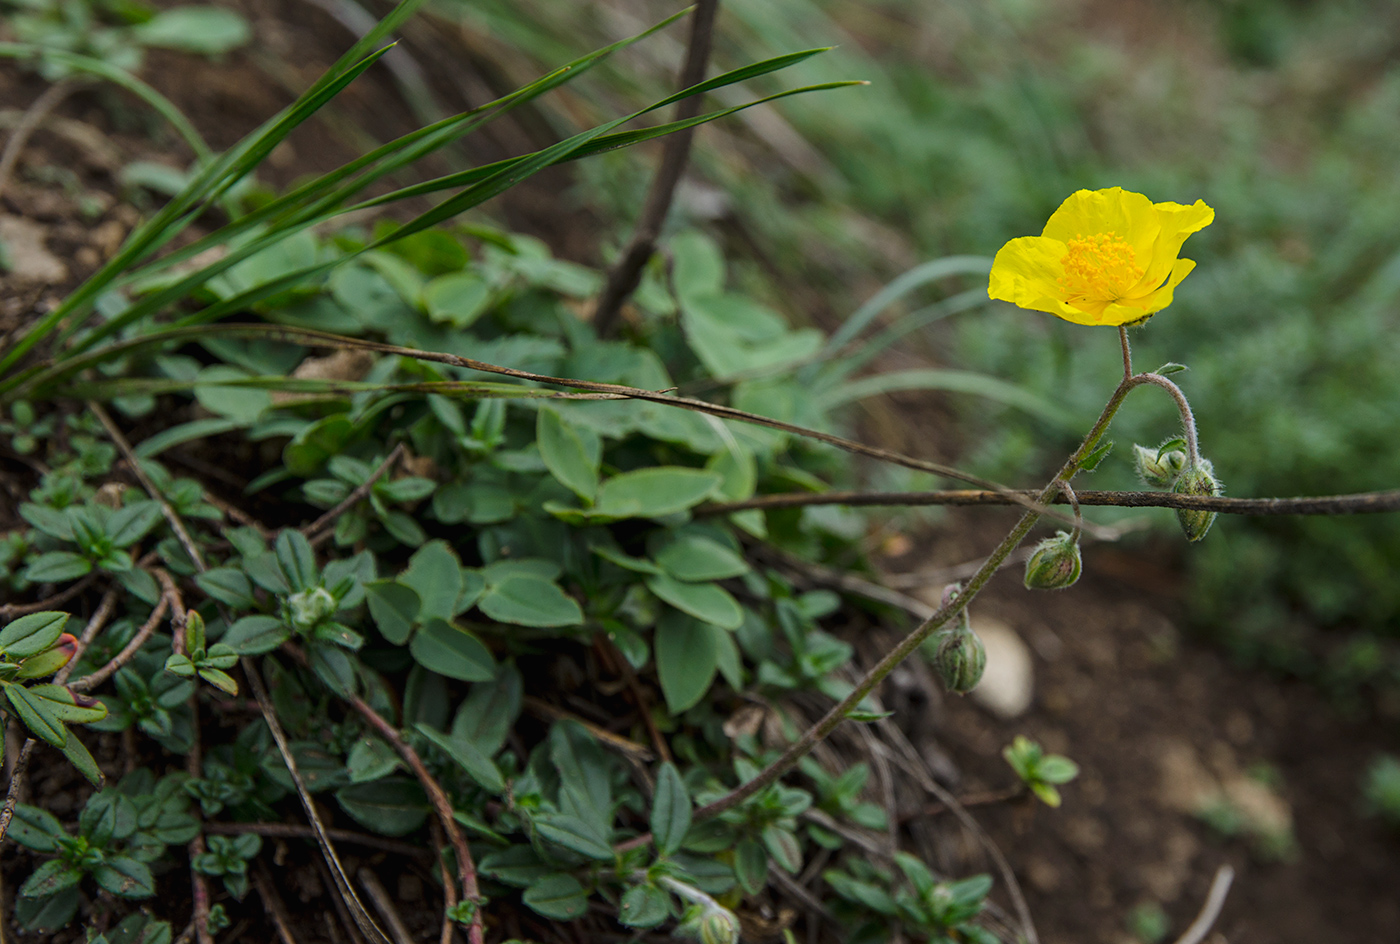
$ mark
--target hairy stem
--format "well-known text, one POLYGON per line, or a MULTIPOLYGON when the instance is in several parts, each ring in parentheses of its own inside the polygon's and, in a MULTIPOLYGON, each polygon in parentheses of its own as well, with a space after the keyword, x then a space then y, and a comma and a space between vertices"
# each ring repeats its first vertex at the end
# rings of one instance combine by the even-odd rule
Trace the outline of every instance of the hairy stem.
POLYGON ((1166 377, 1159 374, 1149 372, 1136 375, 1131 378, 1134 385, 1149 384, 1158 386, 1166 390, 1174 401, 1180 414, 1187 446, 1188 458, 1188 468, 1196 468, 1200 461, 1195 420, 1188 401, 1180 387, 1166 377))

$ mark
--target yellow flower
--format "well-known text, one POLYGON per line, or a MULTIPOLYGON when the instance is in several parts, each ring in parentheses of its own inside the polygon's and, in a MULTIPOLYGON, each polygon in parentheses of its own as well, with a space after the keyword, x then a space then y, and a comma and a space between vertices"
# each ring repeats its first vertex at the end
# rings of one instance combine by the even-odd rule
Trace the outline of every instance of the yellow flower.
POLYGON ((1191 207, 1171 202, 1153 204, 1146 196, 1118 188, 1094 191, 1080 190, 1069 197, 1050 218, 1040 236, 1012 239, 997 254, 990 274, 989 291, 991 298, 1007 301, 1023 308, 1047 312, 1074 323, 1089 325, 1120 325, 1143 321, 1171 303, 1175 286, 1196 266, 1192 260, 1177 258, 1186 237, 1212 223, 1215 211, 1198 199, 1191 207))

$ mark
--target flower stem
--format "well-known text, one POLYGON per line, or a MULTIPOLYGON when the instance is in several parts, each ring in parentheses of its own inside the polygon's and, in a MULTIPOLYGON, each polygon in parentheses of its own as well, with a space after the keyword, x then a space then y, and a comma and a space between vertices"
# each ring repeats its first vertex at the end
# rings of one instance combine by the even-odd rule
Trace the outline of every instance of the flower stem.
MULTIPOLYGON (((868 671, 852 691, 786 749, 781 756, 753 778, 722 797, 697 809, 694 814, 695 821, 706 819, 738 805, 772 784, 833 731, 860 702, 883 681, 886 676, 934 633, 965 608, 996 572, 1002 563, 1023 540, 1041 516, 1038 511, 1027 511, 958 594, 908 635, 868 671)), ((1054 478, 1040 493, 1036 503, 1042 506, 1048 503, 1074 475, 1096 446, 1138 378, 1128 375, 1119 383, 1099 417, 1079 447, 1068 459, 1054 478)), ((650 837, 639 837, 626 843, 630 847, 644 844, 650 837)))
POLYGON ((1151 384, 1165 389, 1174 400, 1180 413, 1187 445, 1189 468, 1196 468, 1199 463, 1199 455, 1196 425, 1192 411, 1183 391, 1173 381, 1157 373, 1147 372, 1129 378, 1132 385, 1151 384))

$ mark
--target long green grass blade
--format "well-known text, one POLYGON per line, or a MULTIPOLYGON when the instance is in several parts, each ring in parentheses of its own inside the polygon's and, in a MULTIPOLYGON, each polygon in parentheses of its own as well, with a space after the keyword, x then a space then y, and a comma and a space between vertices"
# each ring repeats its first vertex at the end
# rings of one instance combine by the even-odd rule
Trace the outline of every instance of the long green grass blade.
POLYGON ((879 314, 906 295, 927 284, 952 275, 965 274, 985 274, 990 271, 991 259, 980 256, 951 256, 926 262, 900 275, 854 312, 828 340, 823 353, 838 351, 860 334, 879 314))
POLYGON ((656 33, 686 14, 683 10, 640 33, 591 52, 492 102, 447 118, 403 136, 305 184, 188 245, 118 280, 118 284, 137 280, 199 254, 259 225, 272 221, 274 230, 305 225, 328 217, 325 212, 387 175, 391 174, 475 130, 478 126, 579 76, 616 51, 656 33), (371 168, 352 183, 335 191, 331 188, 366 168, 371 168))
POLYGON ((173 102, 145 82, 128 72, 102 60, 54 48, 24 43, 0 42, 0 57, 22 59, 48 58, 77 70, 109 81, 139 97, 161 115, 177 132, 200 160, 212 159, 213 152, 200 134, 173 102))
MULTIPOLYGON (((528 156, 500 162, 455 176, 460 180, 482 175, 465 190, 355 253, 294 271, 213 304, 175 322, 177 326, 205 323, 243 309, 292 287, 325 274, 360 255, 444 221, 499 194, 544 167, 577 158, 593 144, 592 153, 637 143, 666 133, 660 128, 625 133, 610 139, 605 132, 687 95, 684 91, 637 113, 612 121, 528 156)), ((74 347, 79 352, 133 322, 185 297, 192 289, 287 236, 281 233, 248 243, 214 263, 147 298, 95 330, 74 347)), ((788 90, 742 106, 725 109, 685 122, 671 123, 689 127, 734 113, 743 108, 795 94, 859 84, 859 82, 833 83, 788 90)), ((773 63, 799 61, 823 50, 812 50, 755 64, 725 75, 750 77, 772 71, 773 63)), ((727 76, 718 76, 705 85, 722 88, 727 76)), ((376 205, 385 198, 349 208, 353 210, 376 205)), ((307 226, 337 214, 329 213, 319 219, 303 221, 307 226)), ((416 194, 416 188, 403 188, 416 194)))
POLYGON ((241 145, 206 167, 189 187, 131 235, 118 253, 55 309, 28 330, 14 346, 0 357, 0 376, 66 319, 71 319, 70 327, 63 333, 66 338, 81 327, 87 307, 119 275, 150 251, 173 236, 172 225, 191 216, 189 212, 194 205, 217 198, 221 184, 230 185, 248 173, 257 162, 247 163, 244 157, 254 151, 264 156, 298 124, 302 122, 388 50, 384 49, 351 66, 343 75, 321 87, 315 95, 304 95, 284 112, 284 117, 274 122, 271 129, 245 147, 241 145))

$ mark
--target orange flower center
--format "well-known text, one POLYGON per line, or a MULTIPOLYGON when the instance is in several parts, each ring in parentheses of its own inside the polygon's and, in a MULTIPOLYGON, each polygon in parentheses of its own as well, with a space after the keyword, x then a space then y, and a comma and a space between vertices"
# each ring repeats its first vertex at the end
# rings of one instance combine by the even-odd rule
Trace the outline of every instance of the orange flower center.
POLYGON ((1136 264, 1136 254, 1133 247, 1115 233, 1102 233, 1088 237, 1078 236, 1068 242, 1068 250, 1061 260, 1065 274, 1057 281, 1070 297, 1106 301, 1121 299, 1142 278, 1145 270, 1136 264))

